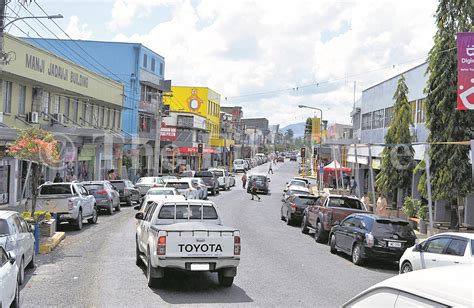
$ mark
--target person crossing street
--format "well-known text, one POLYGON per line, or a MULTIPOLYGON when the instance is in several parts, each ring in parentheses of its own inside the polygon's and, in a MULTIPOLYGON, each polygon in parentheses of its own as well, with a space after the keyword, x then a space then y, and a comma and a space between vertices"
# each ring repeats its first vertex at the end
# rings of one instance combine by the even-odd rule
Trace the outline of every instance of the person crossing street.
POLYGON ((254 195, 260 202, 261 198, 257 195, 257 184, 255 179, 254 179, 248 184, 251 185, 250 188, 251 200, 254 200, 254 195))
POLYGON ((270 160, 269 165, 268 175, 269 173, 270 175, 270 171, 273 175, 272 163, 270 160))
POLYGON ((244 173, 241 178, 243 187, 244 189, 246 188, 247 176, 245 172, 244 173))

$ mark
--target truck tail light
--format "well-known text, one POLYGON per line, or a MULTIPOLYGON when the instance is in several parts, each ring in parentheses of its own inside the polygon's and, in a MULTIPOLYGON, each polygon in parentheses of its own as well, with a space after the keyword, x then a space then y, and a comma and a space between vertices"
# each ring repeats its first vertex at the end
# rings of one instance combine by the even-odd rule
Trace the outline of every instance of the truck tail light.
POLYGON ((291 203, 290 207, 292 211, 295 211, 297 207, 295 203, 291 203))
POLYGON ((158 238, 157 245, 157 255, 165 255, 166 253, 166 236, 161 236, 158 238))
POLYGON ((104 189, 100 190, 99 190, 95 193, 98 195, 102 195, 103 196, 107 195, 107 191, 104 189))
POLYGON ((69 199, 68 202, 68 210, 72 210, 74 205, 72 200, 69 199))
POLYGON ((367 247, 373 247, 375 243, 375 241, 374 237, 372 233, 368 233, 365 238, 367 247))
POLYGON ((241 249, 241 243, 240 236, 234 236, 234 255, 240 255, 241 249))

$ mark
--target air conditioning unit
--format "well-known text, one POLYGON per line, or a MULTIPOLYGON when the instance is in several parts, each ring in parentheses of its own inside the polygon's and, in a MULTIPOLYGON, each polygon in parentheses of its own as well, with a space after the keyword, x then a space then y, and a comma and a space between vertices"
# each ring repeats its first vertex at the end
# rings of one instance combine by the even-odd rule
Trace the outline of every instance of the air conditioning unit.
POLYGON ((64 124, 66 122, 66 118, 65 118, 64 114, 60 113, 56 113, 58 114, 53 114, 53 120, 52 118, 53 123, 62 124, 64 124))
POLYGON ((39 122, 39 116, 38 112, 28 112, 26 118, 27 122, 35 124, 38 124, 39 122))

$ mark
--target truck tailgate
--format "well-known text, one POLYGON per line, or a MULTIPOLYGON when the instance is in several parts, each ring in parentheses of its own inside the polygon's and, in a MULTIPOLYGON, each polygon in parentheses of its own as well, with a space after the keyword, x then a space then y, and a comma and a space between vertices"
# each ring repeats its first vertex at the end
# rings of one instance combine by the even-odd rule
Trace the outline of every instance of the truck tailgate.
POLYGON ((65 195, 65 196, 38 197, 37 199, 36 210, 52 212, 53 213, 65 213, 69 212, 68 205, 68 201, 69 195, 65 195))
POLYGON ((167 233, 166 252, 166 257, 177 258, 184 258, 188 257, 203 258, 232 257, 234 256, 234 232, 230 231, 172 231, 167 233))

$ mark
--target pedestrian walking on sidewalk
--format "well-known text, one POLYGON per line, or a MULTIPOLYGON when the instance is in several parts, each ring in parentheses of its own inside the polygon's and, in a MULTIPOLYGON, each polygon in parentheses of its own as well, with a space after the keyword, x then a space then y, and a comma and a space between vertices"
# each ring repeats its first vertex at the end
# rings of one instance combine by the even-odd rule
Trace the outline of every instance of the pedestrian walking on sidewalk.
POLYGON ((273 175, 272 163, 270 160, 269 165, 268 175, 269 173, 270 175, 270 171, 273 175))
POLYGON ((241 178, 243 187, 244 189, 246 188, 247 176, 245 172, 244 173, 241 178))
POLYGON ((255 179, 254 179, 248 184, 252 186, 250 186, 251 200, 254 200, 254 196, 260 201, 261 198, 257 195, 257 184, 255 179))
POLYGON ((355 176, 352 176, 350 182, 350 195, 354 195, 356 192, 357 186, 358 186, 357 182, 354 177, 355 176))

